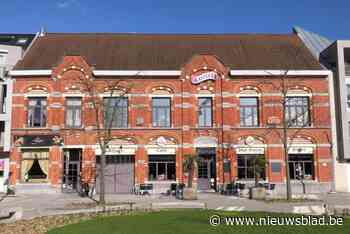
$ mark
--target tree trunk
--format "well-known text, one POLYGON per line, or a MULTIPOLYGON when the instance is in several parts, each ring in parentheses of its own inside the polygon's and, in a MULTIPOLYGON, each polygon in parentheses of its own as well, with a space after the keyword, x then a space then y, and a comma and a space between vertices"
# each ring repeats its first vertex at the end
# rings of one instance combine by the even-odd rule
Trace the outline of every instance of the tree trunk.
POLYGON ((282 115, 283 127, 283 144, 284 148, 285 164, 286 185, 286 192, 287 200, 291 200, 292 196, 291 186, 290 179, 289 165, 288 150, 288 139, 287 128, 288 126, 286 118, 286 95, 288 90, 286 88, 285 79, 284 77, 282 81, 283 97, 283 101, 282 99, 283 105, 283 111, 282 115))
POLYGON ((188 187, 191 188, 192 188, 193 174, 194 167, 193 169, 193 167, 189 170, 188 175, 188 187))
POLYGON ((257 187, 259 183, 260 176, 256 173, 255 176, 255 187, 257 187))
POLYGON ((105 152, 105 150, 101 150, 100 161, 100 176, 99 174, 100 180, 100 189, 99 200, 99 204, 104 205, 105 205, 105 178, 104 171, 106 163, 105 152))

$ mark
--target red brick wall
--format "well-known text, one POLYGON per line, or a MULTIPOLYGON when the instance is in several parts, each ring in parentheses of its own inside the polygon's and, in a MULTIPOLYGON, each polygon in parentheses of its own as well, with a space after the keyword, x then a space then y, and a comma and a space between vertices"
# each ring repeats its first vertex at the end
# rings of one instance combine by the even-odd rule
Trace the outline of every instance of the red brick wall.
MULTIPOLYGON (((203 58, 199 56, 193 58, 184 68, 182 77, 128 77, 124 85, 132 83, 129 100, 129 122, 130 128, 126 130, 113 130, 113 134, 133 137, 139 146, 135 156, 135 183, 142 183, 148 178, 147 153, 143 146, 148 145, 150 137, 162 136, 173 137, 179 145, 176 151, 177 168, 176 173, 178 182, 183 180, 182 163, 183 155, 194 152, 193 143, 195 138, 199 136, 212 136, 218 139, 218 143, 236 144, 239 137, 251 135, 261 137, 266 145, 265 157, 269 160, 279 160, 284 161, 282 143, 277 130, 269 131, 266 124, 269 117, 274 116, 281 118, 282 106, 272 106, 267 103, 282 101, 280 96, 276 95, 281 80, 277 78, 265 77, 230 77, 227 69, 219 61, 212 57, 207 58, 206 65, 209 69, 216 69, 222 77, 215 81, 207 81, 195 86, 187 77, 194 69, 203 68, 203 58), (171 129, 153 129, 151 119, 151 98, 152 88, 161 86, 168 87, 172 90, 171 129), (239 128, 239 98, 235 95, 247 86, 256 87, 261 96, 259 100, 260 128, 239 128), (209 129, 200 129, 196 128, 197 120, 197 100, 198 88, 212 87, 213 101, 213 115, 214 127, 209 129), (137 117, 144 117, 144 124, 140 126, 136 124, 137 117), (182 103, 193 105, 181 111, 180 107, 182 103), (222 131, 222 125, 228 126, 222 131), (185 143, 184 149, 180 146, 185 143)), ((83 152, 82 175, 85 180, 93 180, 94 176, 95 159, 94 150, 90 147, 96 144, 95 133, 85 128, 94 125, 94 116, 92 110, 87 107, 86 96, 83 100, 83 130, 65 129, 65 98, 66 88, 75 84, 74 79, 79 76, 92 76, 91 68, 80 56, 69 56, 64 58, 61 64, 54 69, 52 77, 17 77, 14 86, 12 125, 12 135, 52 134, 51 128, 57 126, 61 129, 57 132, 63 137, 66 148, 73 145, 84 146, 83 152), (47 128, 35 129, 27 128, 27 99, 25 94, 29 92, 29 87, 45 87, 48 94, 48 113, 47 128), (54 104, 59 104, 62 106, 54 108, 54 104)), ((306 77, 289 77, 289 84, 294 84, 300 88, 307 88, 311 93, 311 111, 312 127, 298 130, 298 135, 310 137, 317 147, 314 154, 315 160, 315 171, 317 180, 324 182, 331 181, 331 152, 326 134, 330 135, 330 122, 328 88, 327 78, 321 77, 304 76, 306 77)), ((53 146, 50 151, 50 165, 49 180, 52 184, 59 185, 62 172, 62 149, 53 146)), ((231 173, 226 173, 224 178, 222 167, 223 155, 221 147, 217 147, 217 175, 219 184, 233 179, 237 174, 236 152, 232 149, 227 150, 228 158, 232 160, 231 173)), ((12 182, 15 183, 15 178, 19 179, 20 149, 14 146, 11 153, 11 169, 13 173, 12 182)), ((283 165, 281 173, 272 173, 271 168, 267 168, 267 174, 271 182, 284 182, 284 174, 283 165)), ((105 78, 100 77, 95 80, 95 86, 103 88, 105 78)), ((292 136, 294 130, 289 130, 289 135, 292 136)), ((117 79, 121 77, 110 77, 107 79, 117 79)))

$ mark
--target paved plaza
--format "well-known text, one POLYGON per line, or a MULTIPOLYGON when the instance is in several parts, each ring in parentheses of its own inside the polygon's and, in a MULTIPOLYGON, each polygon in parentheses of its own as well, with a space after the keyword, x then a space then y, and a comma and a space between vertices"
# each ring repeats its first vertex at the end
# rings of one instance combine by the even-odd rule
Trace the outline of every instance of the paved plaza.
MULTIPOLYGON (((154 209, 175 208, 206 208, 215 210, 238 211, 262 211, 273 212, 294 213, 317 214, 325 213, 324 206, 325 203, 329 207, 339 207, 345 209, 350 209, 350 194, 344 193, 315 195, 318 201, 302 202, 294 202, 290 203, 277 201, 273 202, 250 200, 246 198, 240 198, 233 196, 225 196, 214 193, 199 193, 197 201, 189 201, 177 200, 174 196, 154 195, 147 195, 143 196, 133 195, 107 195, 107 203, 114 203, 113 207, 129 208, 129 205, 114 205, 117 203, 133 203, 133 208, 150 208, 154 209)), ((61 193, 56 193, 52 194, 20 194, 15 197, 4 197, 0 203, 0 215, 4 216, 11 211, 16 211, 13 220, 24 219, 30 219, 35 217, 51 215, 84 212, 85 210, 78 206, 79 204, 94 203, 91 199, 79 197, 76 193, 67 194, 61 193)), ((97 208, 89 208, 90 212, 97 208)))

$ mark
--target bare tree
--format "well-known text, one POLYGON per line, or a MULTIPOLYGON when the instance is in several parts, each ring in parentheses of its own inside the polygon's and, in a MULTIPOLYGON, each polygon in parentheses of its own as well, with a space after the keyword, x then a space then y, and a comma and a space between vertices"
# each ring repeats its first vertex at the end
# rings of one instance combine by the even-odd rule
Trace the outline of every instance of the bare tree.
POLYGON ((124 136, 113 133, 114 122, 115 123, 120 120, 121 114, 118 107, 120 102, 130 91, 133 85, 121 79, 115 80, 102 80, 97 81, 92 77, 87 77, 83 76, 78 78, 78 85, 81 87, 82 91, 86 96, 86 100, 88 107, 92 110, 94 118, 94 128, 97 144, 100 149, 100 164, 97 172, 99 180, 99 198, 98 203, 105 206, 105 178, 106 156, 110 143, 115 139, 123 138, 124 136), (107 99, 113 97, 119 97, 113 102, 107 99))
MULTIPOLYGON (((277 48, 279 53, 285 53, 287 59, 281 59, 281 70, 276 73, 276 72, 265 71, 269 79, 263 78, 259 81, 252 84, 259 87, 263 90, 269 86, 281 96, 279 100, 273 99, 269 102, 271 103, 281 107, 281 119, 275 123, 268 123, 268 128, 263 135, 267 135, 274 131, 277 133, 283 145, 284 158, 285 164, 286 188, 286 196, 287 200, 292 200, 292 191, 290 177, 288 152, 292 146, 293 140, 305 127, 309 126, 311 119, 309 108, 300 113, 289 114, 287 109, 292 97, 289 97, 290 90, 303 86, 303 82, 297 77, 293 77, 290 73, 294 66, 293 63, 297 63, 304 60, 301 51, 305 49, 301 47, 294 48, 286 47, 277 48), (306 117, 309 121, 300 122, 300 120, 305 120, 306 117)), ((309 107, 316 103, 309 100, 309 107)))
MULTIPOLYGON (((303 86, 302 82, 298 78, 292 77, 288 75, 289 70, 285 70, 276 78, 280 80, 277 84, 270 81, 261 82, 265 85, 270 84, 275 90, 279 91, 281 96, 280 100, 273 100, 269 103, 282 107, 281 119, 280 123, 268 123, 268 130, 262 135, 267 135, 271 133, 271 131, 275 131, 279 137, 280 140, 282 140, 285 165, 286 187, 286 192, 287 200, 292 200, 292 191, 290 177, 289 164, 289 160, 288 155, 290 150, 293 145, 293 141, 305 128, 310 126, 312 120, 311 119, 310 107, 316 104, 316 102, 309 99, 308 102, 308 107, 301 112, 289 113, 288 108, 292 101, 293 95, 289 96, 289 92, 299 86, 303 86)), ((303 187, 303 191, 305 191, 304 182, 305 181, 301 180, 303 187)), ((321 119, 319 118, 317 123, 321 123, 321 119)))

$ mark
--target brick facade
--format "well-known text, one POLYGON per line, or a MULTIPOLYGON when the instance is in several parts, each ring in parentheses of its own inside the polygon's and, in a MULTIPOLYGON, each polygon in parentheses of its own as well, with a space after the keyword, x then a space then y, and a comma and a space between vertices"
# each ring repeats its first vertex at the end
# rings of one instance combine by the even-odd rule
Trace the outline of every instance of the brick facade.
MULTIPOLYGON (((283 147, 281 138, 282 130, 280 123, 273 129, 267 125, 271 119, 282 119, 281 93, 275 88, 280 86, 282 80, 274 76, 231 76, 228 68, 213 56, 194 56, 181 70, 181 76, 158 77, 95 77, 95 83, 102 91, 105 80, 123 78, 125 85, 132 84, 131 90, 128 94, 128 129, 113 129, 113 135, 127 139, 125 144, 135 146, 135 184, 148 182, 148 153, 150 148, 157 147, 156 140, 161 136, 167 140, 165 148, 174 149, 176 154, 176 182, 183 182, 186 176, 182 169, 182 161, 186 154, 194 153, 198 147, 215 147, 216 156, 216 182, 218 187, 237 178, 237 148, 254 147, 254 143, 263 148, 264 155, 268 163, 266 170, 267 181, 274 183, 285 183, 283 147), (259 127, 240 127, 239 96, 251 93, 259 98, 259 127), (171 98, 171 128, 152 128, 152 97, 162 94, 171 98), (198 96, 211 96, 213 101, 213 126, 208 128, 198 128, 198 96), (213 70, 217 75, 217 80, 209 80, 194 85, 191 81, 191 75, 213 70), (224 172, 224 163, 227 159, 230 164, 230 171, 224 172), (278 163, 281 169, 273 172, 271 163, 278 163)), ((94 130, 94 116, 84 94, 80 92, 75 78, 79 76, 89 78, 93 76, 93 69, 81 56, 65 56, 57 67, 53 67, 53 76, 37 76, 15 77, 13 96, 12 132, 11 167, 13 184, 22 183, 21 166, 23 147, 15 142, 18 136, 35 135, 59 135, 63 140, 63 146, 49 146, 49 165, 48 182, 54 186, 60 186, 63 172, 63 149, 76 148, 82 149, 82 159, 81 172, 83 180, 93 182, 95 170, 95 156, 96 134, 94 130), (47 126, 43 128, 27 128, 27 115, 28 97, 36 94, 47 97, 47 126), (83 97, 82 112, 82 129, 68 129, 65 125, 65 98, 79 95, 83 97)), ((312 183, 330 183, 332 179, 332 157, 331 146, 327 136, 331 136, 330 127, 330 115, 327 76, 298 76, 287 78, 290 90, 307 92, 310 99, 310 112, 311 126, 300 129, 292 128, 288 130, 288 136, 303 143, 297 147, 311 147, 314 167, 314 179, 312 183)))

